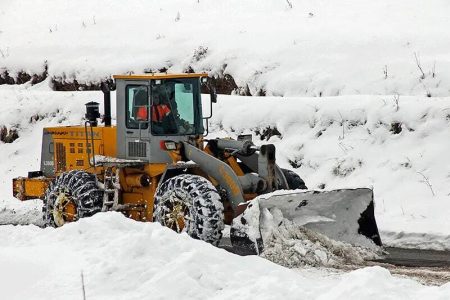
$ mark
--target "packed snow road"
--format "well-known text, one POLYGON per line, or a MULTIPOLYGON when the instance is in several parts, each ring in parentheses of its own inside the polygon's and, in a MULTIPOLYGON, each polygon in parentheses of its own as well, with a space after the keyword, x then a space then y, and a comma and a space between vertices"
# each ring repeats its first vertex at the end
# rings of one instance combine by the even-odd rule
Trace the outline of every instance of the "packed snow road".
POLYGON ((155 223, 141 223, 126 218, 118 213, 102 213, 56 229, 52 228, 43 229, 35 226, 0 226, 0 291, 2 299, 80 299, 82 295, 81 273, 84 278, 84 287, 87 299, 140 299, 148 297, 155 299, 181 298, 186 299, 272 299, 276 298, 291 299, 381 299, 385 298, 444 299, 450 297, 450 282, 439 286, 427 286, 413 280, 392 275, 386 268, 375 266, 362 268, 345 273, 316 268, 288 269, 256 256, 241 257, 189 237, 185 234, 180 235, 155 223))

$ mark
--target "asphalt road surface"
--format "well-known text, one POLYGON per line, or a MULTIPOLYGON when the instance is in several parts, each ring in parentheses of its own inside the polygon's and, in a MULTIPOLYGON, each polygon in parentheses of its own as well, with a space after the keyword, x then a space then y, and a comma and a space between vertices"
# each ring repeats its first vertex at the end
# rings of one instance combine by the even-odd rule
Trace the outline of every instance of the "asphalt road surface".
MULTIPOLYGON (((428 268, 426 267, 435 268, 437 267, 442 268, 450 268, 450 251, 423 250, 421 249, 409 249, 401 248, 388 247, 385 248, 387 255, 380 259, 372 261, 377 263, 387 264, 404 267, 421 267, 428 268)), ((231 245, 229 238, 223 238, 219 247, 236 254, 241 255, 243 253, 238 253, 231 245)))
POLYGON ((378 262, 391 264, 392 265, 410 267, 450 267, 450 251, 423 250, 419 249, 414 249, 392 248, 389 247, 385 249, 388 253, 388 255, 382 259, 376 260, 378 262))

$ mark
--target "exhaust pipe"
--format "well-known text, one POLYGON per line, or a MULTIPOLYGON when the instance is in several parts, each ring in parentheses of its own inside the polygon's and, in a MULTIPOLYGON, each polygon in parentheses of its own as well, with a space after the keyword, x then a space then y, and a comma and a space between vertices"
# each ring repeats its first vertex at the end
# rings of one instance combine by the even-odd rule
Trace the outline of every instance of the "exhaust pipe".
POLYGON ((110 89, 107 83, 106 82, 102 82, 101 85, 101 89, 104 95, 104 121, 105 127, 111 127, 111 102, 110 89))

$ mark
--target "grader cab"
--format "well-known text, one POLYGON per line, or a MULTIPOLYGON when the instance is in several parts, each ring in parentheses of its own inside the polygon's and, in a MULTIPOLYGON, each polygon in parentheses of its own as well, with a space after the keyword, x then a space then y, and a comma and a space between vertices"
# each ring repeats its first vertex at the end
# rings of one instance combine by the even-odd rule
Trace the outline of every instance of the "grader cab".
MULTIPOLYGON (((234 224, 231 240, 238 246, 248 247, 252 251, 258 251, 261 247, 253 237, 249 237, 249 222, 243 213, 247 208, 249 202, 261 195, 280 190, 306 189, 305 183, 296 173, 280 168, 276 163, 275 147, 270 144, 257 147, 248 136, 241 136, 237 139, 207 139, 205 134, 208 130, 207 121, 211 116, 202 116, 201 83, 207 81, 207 74, 155 74, 114 76, 116 89, 116 126, 111 126, 110 85, 102 84, 105 111, 103 127, 97 123, 100 116, 98 103, 92 102, 86 104, 85 124, 73 126, 44 128, 43 133, 40 171, 29 172, 28 177, 13 178, 13 195, 21 200, 43 198, 43 217, 46 225, 58 227, 102 211, 119 211, 136 221, 156 221, 178 232, 187 232, 190 236, 217 245, 221 239, 224 224, 234 224)), ((373 194, 370 189, 338 190, 326 197, 324 193, 297 191, 287 199, 258 200, 261 209, 279 208, 290 220, 300 219, 303 225, 311 212, 321 215, 327 215, 327 221, 308 222, 324 234, 333 234, 337 223, 344 228, 340 229, 381 246, 373 210, 373 194), (341 213, 337 215, 332 211, 337 203, 342 206, 356 207, 357 213, 349 222, 349 216, 341 213)), ((211 86, 210 103, 216 102, 217 96, 211 86)), ((343 237, 339 234, 332 237, 343 237)))

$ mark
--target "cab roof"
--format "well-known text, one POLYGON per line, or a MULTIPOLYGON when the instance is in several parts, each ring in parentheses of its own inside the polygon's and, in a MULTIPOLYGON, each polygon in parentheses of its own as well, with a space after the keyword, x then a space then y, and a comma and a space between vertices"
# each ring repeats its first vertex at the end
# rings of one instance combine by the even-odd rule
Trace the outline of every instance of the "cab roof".
POLYGON ((185 78, 195 78, 206 77, 209 75, 206 73, 153 73, 149 73, 148 74, 144 74, 122 75, 113 75, 114 80, 115 79, 130 80, 141 80, 162 79, 185 78))

